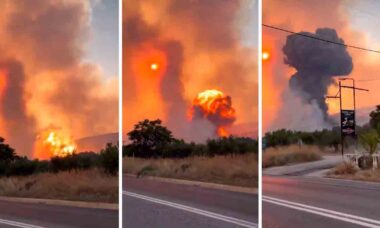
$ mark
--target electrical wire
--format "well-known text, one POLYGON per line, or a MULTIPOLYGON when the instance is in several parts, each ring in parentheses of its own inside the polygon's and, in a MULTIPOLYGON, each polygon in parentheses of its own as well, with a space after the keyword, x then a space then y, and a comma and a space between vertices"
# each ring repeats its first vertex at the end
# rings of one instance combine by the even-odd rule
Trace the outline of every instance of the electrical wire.
POLYGON ((342 43, 329 40, 325 39, 319 37, 296 32, 281 28, 265 24, 262 24, 262 26, 272 29, 288 33, 300 36, 305 37, 312 39, 321 41, 333 44, 343 46, 350 48, 357 49, 364 51, 372 52, 380 54, 380 51, 374 50, 352 45, 342 43))

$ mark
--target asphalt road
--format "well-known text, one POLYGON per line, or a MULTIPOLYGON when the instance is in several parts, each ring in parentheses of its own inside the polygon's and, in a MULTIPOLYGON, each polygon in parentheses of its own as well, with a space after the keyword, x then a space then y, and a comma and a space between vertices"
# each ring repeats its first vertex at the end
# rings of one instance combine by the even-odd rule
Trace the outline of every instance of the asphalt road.
POLYGON ((347 228, 362 227, 380 227, 380 184, 364 182, 305 177, 277 177, 263 176, 263 228, 302 227, 347 228))
POLYGON ((179 184, 167 183, 140 178, 127 177, 125 176, 123 180, 123 227, 155 228, 166 227, 164 228, 179 227, 183 228, 194 227, 200 228, 205 227, 216 227, 220 228, 235 227, 256 227, 258 214, 258 199, 256 194, 240 193, 179 184))
POLYGON ((91 209, 74 207, 29 203, 24 203, 4 201, 0 201, 0 227, 6 227, 4 228, 13 227, 36 228, 45 227, 64 228, 75 227, 110 228, 118 228, 118 210, 91 209))

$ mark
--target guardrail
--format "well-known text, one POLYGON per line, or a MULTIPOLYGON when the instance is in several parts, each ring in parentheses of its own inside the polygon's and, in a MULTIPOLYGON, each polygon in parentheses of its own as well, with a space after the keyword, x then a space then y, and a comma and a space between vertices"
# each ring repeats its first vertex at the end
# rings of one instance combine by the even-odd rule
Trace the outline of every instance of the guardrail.
POLYGON ((349 162, 350 162, 354 163, 357 168, 359 168, 359 159, 363 157, 367 157, 370 156, 372 157, 373 165, 373 169, 377 169, 380 161, 380 154, 379 152, 373 153, 375 154, 363 153, 358 152, 354 151, 356 152, 354 153, 345 154, 345 156, 349 162))

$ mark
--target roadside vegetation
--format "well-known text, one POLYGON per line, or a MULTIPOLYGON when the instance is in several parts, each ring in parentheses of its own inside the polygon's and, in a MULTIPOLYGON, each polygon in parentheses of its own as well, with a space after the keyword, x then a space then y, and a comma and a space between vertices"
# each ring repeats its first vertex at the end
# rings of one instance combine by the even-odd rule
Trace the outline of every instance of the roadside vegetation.
POLYGON ((6 178, 0 178, 0 196, 21 197, 34 198, 53 199, 96 202, 118 203, 118 176, 112 176, 97 168, 78 171, 62 171, 57 173, 47 172, 25 176, 14 176, 6 178))
POLYGON ((90 152, 76 153, 63 157, 54 157, 49 160, 30 160, 26 157, 18 156, 15 151, 10 145, 6 144, 4 139, 0 137, 0 195, 5 196, 14 196, 21 197, 63 199, 72 200, 107 202, 117 202, 118 186, 118 179, 117 175, 118 169, 118 146, 109 144, 98 153, 90 152))
POLYGON ((250 138, 230 136, 211 139, 202 144, 192 142, 188 143, 181 139, 177 139, 173 137, 171 132, 162 124, 161 120, 143 120, 137 124, 133 130, 127 134, 131 143, 123 146, 123 172, 136 175, 137 177, 150 176, 155 176, 208 182, 251 187, 256 187, 258 171, 257 166, 257 157, 258 145, 256 140, 250 138))
POLYGON ((322 158, 321 154, 323 153, 319 147, 315 146, 308 145, 302 146, 294 145, 285 146, 269 148, 264 152, 262 158, 263 168, 266 168, 276 166, 281 166, 299 163, 321 160, 322 158))
MULTIPOLYGON (((296 163, 313 161, 321 159, 323 155, 330 155, 340 153, 341 145, 340 127, 332 127, 334 128, 320 130, 309 132, 297 131, 282 129, 266 133, 263 139, 263 167, 280 166, 296 163)), ((370 155, 377 152, 379 142, 380 128, 380 104, 375 110, 370 113, 370 119, 369 123, 362 126, 356 126, 357 140, 353 139, 349 139, 345 140, 344 147, 346 150, 351 150, 358 146, 357 151, 367 152, 370 155)), ((363 166, 367 166, 370 162, 372 165, 372 157, 368 156, 367 158, 363 158, 363 166)))
POLYGON ((375 110, 370 113, 370 120, 365 130, 362 130, 358 135, 358 141, 363 150, 363 156, 359 160, 358 167, 353 163, 344 163, 340 164, 326 174, 328 177, 337 178, 375 182, 380 182, 380 167, 376 168, 373 167, 373 154, 378 153, 379 146, 380 140, 380 105, 378 105, 375 110))
POLYGON ((338 165, 333 169, 327 173, 327 177, 334 178, 344 179, 357 180, 363 181, 378 182, 380 183, 380 168, 374 169, 361 169, 357 168, 354 164, 350 163, 343 163, 338 165))

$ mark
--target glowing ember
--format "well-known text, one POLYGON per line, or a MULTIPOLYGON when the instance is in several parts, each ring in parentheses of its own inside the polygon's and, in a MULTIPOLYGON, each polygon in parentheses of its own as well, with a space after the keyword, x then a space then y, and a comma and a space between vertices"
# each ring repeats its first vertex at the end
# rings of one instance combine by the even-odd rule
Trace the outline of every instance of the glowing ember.
POLYGON ((47 147, 50 152, 52 156, 64 157, 68 155, 73 154, 76 148, 76 146, 72 140, 68 138, 58 134, 57 132, 51 131, 50 131, 47 136, 44 140, 43 143, 45 147, 47 147))
POLYGON ((232 106, 231 96, 227 96, 222 92, 218 90, 207 90, 200 93, 196 97, 193 102, 193 107, 191 113, 191 119, 200 118, 205 118, 207 119, 216 126, 216 134, 219 136, 227 136, 229 135, 225 128, 225 126, 231 125, 236 119, 235 114, 235 110, 232 106))

